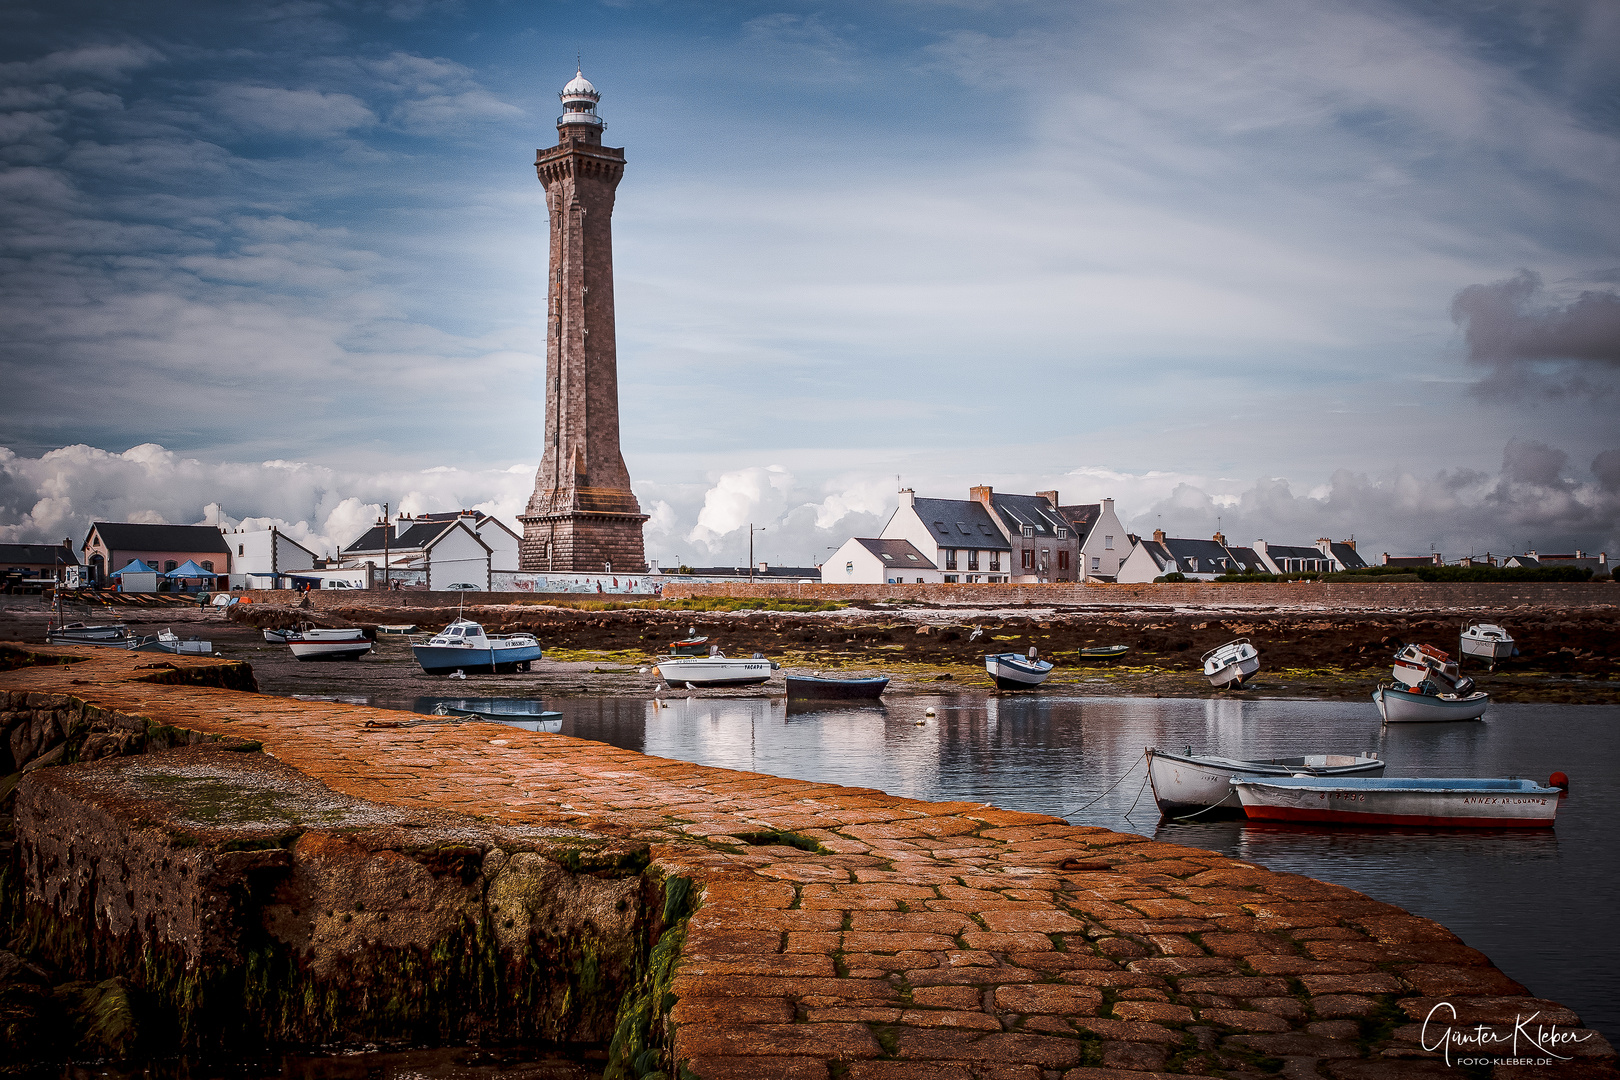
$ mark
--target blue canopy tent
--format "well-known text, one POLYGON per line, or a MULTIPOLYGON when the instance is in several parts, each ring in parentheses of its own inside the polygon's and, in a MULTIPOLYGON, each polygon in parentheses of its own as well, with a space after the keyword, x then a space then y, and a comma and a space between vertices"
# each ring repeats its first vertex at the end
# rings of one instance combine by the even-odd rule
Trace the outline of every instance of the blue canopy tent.
POLYGON ((146 564, 141 559, 132 559, 130 563, 121 569, 108 576, 116 578, 126 573, 158 573, 157 567, 146 564))
POLYGON ((188 560, 173 570, 167 572, 164 576, 171 579, 193 578, 197 579, 206 578, 212 578, 216 576, 214 572, 199 566, 192 560, 188 560))

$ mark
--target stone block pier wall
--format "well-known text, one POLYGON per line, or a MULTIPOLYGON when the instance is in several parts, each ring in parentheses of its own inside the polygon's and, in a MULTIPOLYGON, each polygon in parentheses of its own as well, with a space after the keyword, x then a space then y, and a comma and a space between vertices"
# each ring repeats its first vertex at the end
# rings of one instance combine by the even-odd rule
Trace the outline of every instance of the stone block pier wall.
POLYGON ((0 703, 16 841, 0 881, 0 912, 21 947, 86 980, 118 978, 150 1003, 168 1039, 193 1047, 534 1037, 607 1046, 607 1076, 893 1080, 1119 1080, 1153 1074, 1338 1078, 1482 1075, 1490 1068, 1454 1069, 1421 1045, 1423 1021, 1442 1000, 1456 1006, 1458 1031, 1509 1030, 1517 1016, 1559 1028, 1561 1061, 1547 1069, 1497 1065, 1497 1076, 1617 1076, 1611 1046, 1556 1003, 1537 999, 1441 926, 1354 891, 1197 849, 972 803, 936 803, 650 757, 592 742, 481 723, 403 726, 398 712, 266 697, 245 689, 243 666, 204 658, 159 658, 80 647, 0 646, 0 703))

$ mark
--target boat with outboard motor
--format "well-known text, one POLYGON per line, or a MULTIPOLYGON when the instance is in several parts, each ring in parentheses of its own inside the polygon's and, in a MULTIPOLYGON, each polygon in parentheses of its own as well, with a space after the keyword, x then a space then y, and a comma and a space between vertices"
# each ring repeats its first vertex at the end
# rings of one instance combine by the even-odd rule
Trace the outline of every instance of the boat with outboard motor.
POLYGON ((1474 622, 1465 626, 1460 634, 1459 650, 1462 657, 1471 657, 1485 661, 1493 670, 1498 661, 1512 657, 1517 652, 1514 640, 1505 629, 1495 623, 1474 622))
POLYGON ((1392 683, 1383 683, 1373 692, 1372 697, 1385 723, 1469 721, 1481 719, 1490 702, 1489 693, 1474 691, 1466 694, 1448 693, 1431 681, 1425 681, 1413 687, 1392 683))
POLYGON ((530 670, 531 663, 544 657, 537 639, 529 634, 488 635, 480 624, 459 617, 425 643, 412 642, 413 655, 426 674, 446 674, 458 671, 465 673, 506 673, 530 670))
POLYGON ((1315 777, 1382 776, 1386 763, 1375 754, 1311 754, 1261 759, 1239 759, 1213 755, 1194 755, 1190 746, 1183 755, 1152 747, 1145 748, 1149 780, 1156 803, 1165 818, 1195 814, 1203 816, 1243 816, 1242 806, 1231 786, 1232 778, 1292 777, 1302 774, 1315 777))
POLYGON ((1077 653, 1082 660, 1105 660, 1114 659, 1129 652, 1132 647, 1121 644, 1117 645, 1085 647, 1081 648, 1077 653))
POLYGON ((47 628, 46 635, 48 644, 87 645, 125 650, 154 652, 165 651, 157 636, 133 634, 125 624, 88 625, 76 622, 47 628))
POLYGON ((1561 789, 1518 778, 1235 778, 1232 782, 1249 820, 1362 825, 1516 828, 1554 826, 1561 789))
POLYGON ((1207 652, 1201 658, 1203 673, 1212 685, 1218 688, 1240 686, 1257 672, 1260 666, 1258 651, 1248 637, 1240 637, 1207 652))
POLYGON ((708 656, 661 656, 652 672, 674 688, 683 686, 690 689, 757 685, 766 682, 780 665, 757 653, 750 658, 727 658, 716 646, 710 646, 708 656))
POLYGON ((1054 668, 1054 664, 1039 660, 1037 649, 1032 646, 1024 657, 1014 653, 986 654, 984 659, 987 672, 992 678, 997 688, 1003 690, 1033 690, 1046 680, 1054 668))
POLYGON ((211 642, 199 639, 195 636, 183 640, 170 629, 166 629, 156 636, 163 651, 183 655, 211 655, 213 651, 211 642))

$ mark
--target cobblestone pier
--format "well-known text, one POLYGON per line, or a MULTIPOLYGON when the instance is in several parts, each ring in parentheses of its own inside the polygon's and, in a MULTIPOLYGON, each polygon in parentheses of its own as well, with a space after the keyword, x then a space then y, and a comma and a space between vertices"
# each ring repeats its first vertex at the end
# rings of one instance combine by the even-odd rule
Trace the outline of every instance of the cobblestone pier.
MULTIPOLYGON (((333 804, 370 807, 375 828, 448 828, 484 857, 483 867, 434 865, 472 890, 500 879, 488 853, 512 836, 541 837, 543 857, 569 867, 556 845, 570 838, 599 838, 623 865, 658 878, 663 912, 637 924, 651 935, 633 987, 617 985, 614 1075, 815 1080, 1123 1080, 1157 1074, 1312 1077, 1363 1080, 1414 1076, 1618 1076, 1611 1047, 1558 1003, 1537 999, 1440 925, 1350 890, 1193 848, 973 803, 928 803, 857 789, 686 764, 581 740, 480 723, 401 726, 398 712, 300 701, 196 684, 222 661, 12 644, 10 670, 0 671, 0 702, 11 731, 39 731, 44 715, 78 717, 62 726, 158 730, 264 749, 230 755, 244 772, 285 773, 325 793, 326 809, 302 822, 282 865, 255 851, 255 873, 288 873, 346 837, 333 804), (1517 1059, 1551 1059, 1551 1065, 1470 1065, 1481 1030, 1502 1037, 1485 1048, 1494 1059, 1512 1056, 1518 1020, 1517 1059), (682 892, 668 883, 690 882, 689 915, 678 925, 682 892), (1526 1039, 1557 1027, 1543 1054, 1526 1039)), ((17 787, 17 858, 31 905, 67 889, 66 852, 43 856, 65 807, 80 801, 135 831, 144 810, 129 808, 131 745, 64 730, 60 762, 106 753, 101 760, 26 770, 17 787)), ((319 969, 328 909, 294 932, 238 897, 243 915, 319 969)), ((367 910, 341 920, 350 938, 387 913, 367 910)), ((241 848, 205 832, 201 848, 242 856, 241 848)), ((73 881, 105 872, 108 852, 73 881)), ((169 752, 195 765, 206 747, 169 752)), ((609 933, 604 914, 589 932, 609 933)))

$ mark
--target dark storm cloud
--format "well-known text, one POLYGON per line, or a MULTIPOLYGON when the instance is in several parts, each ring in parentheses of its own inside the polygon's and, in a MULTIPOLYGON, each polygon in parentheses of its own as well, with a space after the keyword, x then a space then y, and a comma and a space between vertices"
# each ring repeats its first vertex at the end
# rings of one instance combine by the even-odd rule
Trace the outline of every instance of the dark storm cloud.
MULTIPOLYGON (((1480 389, 1495 392, 1531 389, 1553 394, 1613 394, 1613 370, 1620 366, 1620 293, 1607 289, 1549 290, 1537 272, 1521 270, 1511 278, 1487 284, 1470 285, 1456 294, 1451 307, 1452 319, 1463 329, 1469 360, 1491 368, 1480 389)), ((1611 282, 1620 277, 1620 271, 1610 270, 1593 275, 1594 282, 1611 282)))

